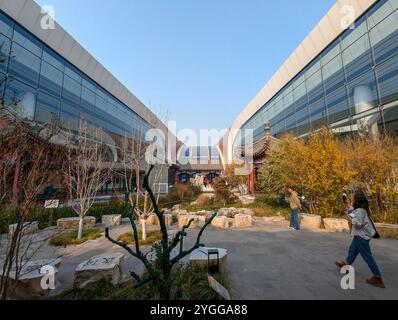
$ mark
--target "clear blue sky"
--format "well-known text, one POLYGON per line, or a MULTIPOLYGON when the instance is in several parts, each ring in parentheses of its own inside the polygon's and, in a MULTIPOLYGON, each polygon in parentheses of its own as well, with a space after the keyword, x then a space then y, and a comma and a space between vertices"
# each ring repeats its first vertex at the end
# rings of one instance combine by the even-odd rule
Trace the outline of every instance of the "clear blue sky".
POLYGON ((171 114, 169 119, 177 121, 178 130, 185 128, 199 129, 206 128, 224 129, 230 126, 237 116, 323 16, 336 0, 139 0, 36 0, 41 5, 54 5, 56 20, 99 61, 138 97, 144 103, 155 111, 167 109, 171 114))

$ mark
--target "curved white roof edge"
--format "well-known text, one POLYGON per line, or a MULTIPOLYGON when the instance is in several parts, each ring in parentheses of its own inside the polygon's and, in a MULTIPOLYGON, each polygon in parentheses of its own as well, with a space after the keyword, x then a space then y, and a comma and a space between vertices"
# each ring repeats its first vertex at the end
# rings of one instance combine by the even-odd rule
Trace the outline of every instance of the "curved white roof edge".
POLYGON ((153 126, 162 130, 166 135, 168 131, 165 124, 148 108, 128 89, 88 52, 70 35, 55 21, 55 29, 51 29, 45 30, 41 28, 41 21, 43 17, 40 6, 34 0, 0 0, 0 9, 2 10, 69 62, 75 66, 109 92, 153 126))
POLYGON ((333 6, 304 40, 260 91, 249 103, 246 107, 233 123, 225 138, 228 146, 228 158, 231 162, 233 144, 238 130, 258 111, 301 71, 337 38, 341 34, 345 31, 342 27, 342 19, 346 5, 354 7, 354 20, 356 20, 374 4, 379 0, 338 0, 333 6))

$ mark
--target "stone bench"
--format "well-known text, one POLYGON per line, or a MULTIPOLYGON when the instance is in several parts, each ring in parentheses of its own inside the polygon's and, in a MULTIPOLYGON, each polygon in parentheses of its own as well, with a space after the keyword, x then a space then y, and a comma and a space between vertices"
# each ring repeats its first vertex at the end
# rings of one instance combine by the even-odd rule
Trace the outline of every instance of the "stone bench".
POLYGON ((386 224, 376 223, 375 225, 378 231, 383 238, 385 238, 398 239, 398 225, 396 224, 386 224))
POLYGON ((119 214, 116 214, 112 215, 103 215, 101 219, 103 220, 101 221, 104 226, 107 227, 119 226, 121 223, 121 215, 119 214))
MULTIPOLYGON (((219 253, 220 273, 224 273, 226 268, 226 263, 228 252, 226 249, 218 248, 213 248, 203 247, 198 249, 197 249, 192 252, 189 259, 192 264, 207 268, 208 264, 208 251, 211 250, 217 249, 219 253)), ((212 264, 216 263, 217 256, 215 255, 211 255, 210 258, 210 264, 212 264)))
MULTIPOLYGON (((32 221, 34 222, 27 222, 23 224, 22 231, 22 235, 32 234, 38 232, 39 230, 39 223, 36 221, 32 221)), ((13 225, 9 225, 9 235, 12 236, 13 236, 15 231, 17 227, 17 224, 11 224, 13 225)))
MULTIPOLYGON (((59 257, 55 259, 41 260, 31 261, 23 263, 18 280, 15 284, 16 289, 13 298, 16 299, 36 299, 45 296, 50 293, 51 290, 57 288, 57 274, 62 261, 59 257), (53 271, 54 281, 50 281, 51 277, 51 271, 53 271), (42 280, 48 288, 42 286, 42 280), (53 283, 54 287, 50 288, 53 283), (47 276, 47 279, 43 278, 47 276)), ((15 281, 16 275, 15 271, 11 271, 9 278, 15 281)))
POLYGON ((314 229, 319 229, 321 228, 322 218, 320 215, 300 214, 299 213, 300 222, 300 226, 301 228, 314 229))
POLYGON ((252 221, 252 217, 251 215, 241 214, 237 214, 234 218, 234 227, 237 228, 244 228, 251 227, 253 223, 252 221))
POLYGON ((348 231, 350 230, 349 223, 346 219, 340 219, 328 218, 324 218, 323 220, 324 226, 326 230, 341 232, 348 231))
POLYGON ((75 271, 74 278, 74 287, 80 289, 86 288, 88 286, 101 280, 109 281, 115 285, 119 284, 123 278, 122 262, 124 257, 124 255, 120 253, 115 253, 115 254, 95 256, 79 264, 75 271))
MULTIPOLYGON (((78 229, 79 225, 80 218, 78 217, 74 217, 70 218, 66 218, 58 219, 57 221, 57 225, 58 229, 65 230, 73 230, 78 229)), ((84 218, 84 222, 83 224, 84 228, 94 228, 96 223, 96 218, 91 216, 87 216, 84 218)))
POLYGON ((228 217, 224 216, 218 216, 214 218, 212 222, 212 226, 216 228, 226 229, 230 227, 230 225, 228 217))

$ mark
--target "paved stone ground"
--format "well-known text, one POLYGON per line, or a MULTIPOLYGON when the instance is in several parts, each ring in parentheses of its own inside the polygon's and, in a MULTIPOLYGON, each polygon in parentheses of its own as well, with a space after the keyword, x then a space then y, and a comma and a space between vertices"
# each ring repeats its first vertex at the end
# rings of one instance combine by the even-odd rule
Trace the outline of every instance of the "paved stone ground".
MULTIPOLYGON (((348 233, 335 233, 323 231, 303 230, 299 232, 290 230, 287 222, 266 222, 261 219, 256 219, 254 227, 247 229, 234 229, 222 230, 209 227, 205 232, 202 241, 206 246, 228 248, 227 274, 230 282, 232 298, 237 299, 371 299, 398 299, 398 240, 373 240, 372 246, 376 259, 384 275, 387 289, 372 288, 364 282, 370 275, 368 268, 359 256, 355 264, 356 272, 356 290, 350 291, 341 290, 340 281, 342 276, 334 265, 334 261, 344 259, 351 239, 348 233)), ((55 253, 54 248, 42 247, 37 254, 39 258, 62 256, 62 262, 58 277, 64 288, 70 288, 73 283, 73 277, 74 271, 78 264, 91 257, 98 254, 119 252, 125 253, 124 250, 112 244, 103 238, 82 245, 58 249, 55 253)), ((140 273, 143 269, 141 263, 126 253, 125 266, 126 277, 129 269, 140 273)), ((129 224, 125 224, 112 230, 111 234, 116 236, 130 230, 129 224)), ((186 241, 186 247, 195 240, 198 230, 189 230, 189 236, 186 241)))

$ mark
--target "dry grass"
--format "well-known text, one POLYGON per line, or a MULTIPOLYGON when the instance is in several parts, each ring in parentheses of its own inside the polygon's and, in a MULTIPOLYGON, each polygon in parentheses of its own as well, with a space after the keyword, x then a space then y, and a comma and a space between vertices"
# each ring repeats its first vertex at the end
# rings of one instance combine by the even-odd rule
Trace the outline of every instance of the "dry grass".
POLYGON ((88 230, 84 230, 83 232, 83 236, 81 239, 77 239, 77 237, 78 231, 76 230, 59 234, 50 239, 49 244, 52 246, 59 246, 76 245, 81 244, 89 240, 94 240, 101 237, 103 235, 103 231, 100 229, 92 229, 88 230))
MULTIPOLYGON (((149 230, 148 232, 147 230, 147 237, 145 241, 144 241, 140 239, 139 241, 140 245, 151 245, 157 241, 161 240, 161 235, 160 231, 149 230)), ((135 243, 134 240, 132 232, 128 232, 121 235, 117 238, 117 240, 123 243, 131 245, 135 243)))

